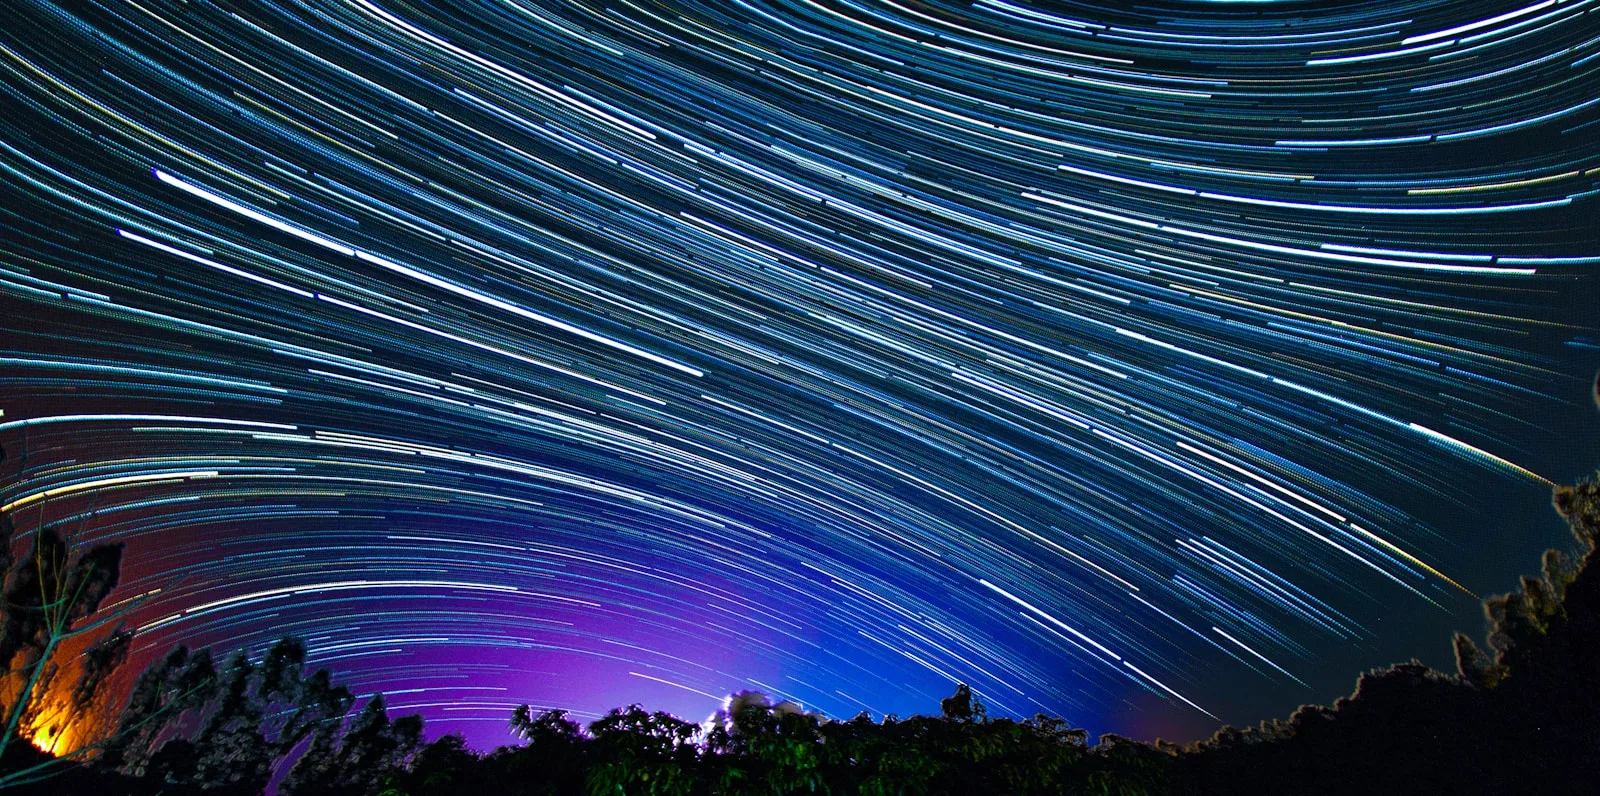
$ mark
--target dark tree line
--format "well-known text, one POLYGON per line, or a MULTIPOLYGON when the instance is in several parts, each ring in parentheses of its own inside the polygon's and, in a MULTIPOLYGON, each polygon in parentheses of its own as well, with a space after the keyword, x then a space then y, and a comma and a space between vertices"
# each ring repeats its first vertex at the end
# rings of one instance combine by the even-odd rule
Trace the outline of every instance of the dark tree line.
POLYGON ((865 714, 844 721, 826 720, 786 703, 772 704, 762 695, 748 691, 734 696, 731 707, 709 731, 672 716, 634 706, 612 710, 585 730, 558 710, 535 715, 520 707, 511 724, 526 742, 479 755, 465 748, 460 737, 447 735, 422 748, 408 766, 375 783, 368 793, 414 796, 449 796, 490 792, 512 796, 568 794, 648 794, 667 796, 837 793, 850 794, 1154 793, 1168 787, 1170 755, 1148 746, 1110 737, 1091 747, 1085 732, 1045 715, 1022 721, 983 718, 963 685, 939 715, 873 720, 865 714))
MULTIPOLYGON (((990 717, 965 684, 940 703, 940 715, 830 720, 753 692, 738 693, 710 729, 635 705, 616 709, 584 728, 562 711, 515 710, 509 725, 522 742, 479 753, 454 734, 425 743, 421 717, 389 718, 381 695, 372 696, 353 714, 358 699, 324 670, 306 673, 306 648, 293 638, 278 642, 257 660, 239 652, 219 666, 207 650, 176 649, 140 674, 117 721, 91 754, 17 793, 260 794, 276 774, 283 796, 527 796, 552 794, 696 796, 759 794, 1067 794, 1600 793, 1600 653, 1600 483, 1557 489, 1554 502, 1579 543, 1579 556, 1547 551, 1541 576, 1524 578, 1518 590, 1484 601, 1490 631, 1483 647, 1463 634, 1456 635, 1457 673, 1438 673, 1415 661, 1363 674, 1354 693, 1330 706, 1305 705, 1288 718, 1242 729, 1229 727, 1196 744, 1144 743, 1108 734, 1090 745, 1087 733, 1049 715, 1023 720, 990 717)), ((116 582, 116 557, 96 547, 79 556, 42 535, 24 562, 58 561, 59 583, 42 588, 14 565, 5 585, 6 617, 0 628, 0 651, 38 671, 49 634, 33 629, 66 591, 90 596, 64 627, 87 621, 116 582)), ((72 695, 94 693, 127 648, 118 631, 80 654, 82 672, 72 695)), ((8 771, 35 770, 48 756, 16 743, 0 761, 0 788, 8 771)))
POLYGON ((1371 791, 1406 793, 1600 793, 1600 565, 1595 547, 1600 540, 1600 484, 1593 480, 1555 491, 1554 507, 1566 519, 1579 546, 1575 557, 1554 549, 1545 552, 1541 576, 1523 578, 1519 589, 1483 602, 1489 629, 1486 650, 1464 634, 1455 634, 1456 674, 1436 672, 1415 661, 1361 675, 1354 693, 1330 706, 1304 705, 1288 719, 1245 729, 1226 728, 1178 757, 1189 793, 1216 792, 1221 782, 1245 792, 1305 794, 1371 791))

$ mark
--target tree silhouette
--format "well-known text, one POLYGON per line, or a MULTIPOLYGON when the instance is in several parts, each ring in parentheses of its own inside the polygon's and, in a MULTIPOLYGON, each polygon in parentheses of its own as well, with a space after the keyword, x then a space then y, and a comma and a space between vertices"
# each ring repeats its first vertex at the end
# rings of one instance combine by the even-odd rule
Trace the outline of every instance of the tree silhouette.
POLYGON ((278 791, 284 796, 361 796, 373 786, 406 766, 422 744, 423 721, 419 715, 410 715, 391 721, 387 715, 386 702, 381 694, 374 694, 349 724, 336 745, 331 743, 332 733, 319 734, 310 747, 293 766, 278 791))
MULTIPOLYGON (((97 762, 104 767, 123 770, 136 776, 145 776, 149 764, 185 716, 200 709, 210 700, 216 689, 217 677, 209 650, 203 649, 191 655, 186 647, 178 646, 142 672, 136 681, 115 731, 97 762)), ((176 783, 188 780, 166 771, 161 777, 162 781, 176 783)), ((168 752, 165 758, 170 759, 176 750, 168 752)), ((193 759, 192 750, 186 757, 193 759)))
POLYGON ((765 694, 746 690, 730 697, 728 707, 719 713, 719 719, 706 738, 703 764, 706 771, 706 779, 719 793, 738 794, 770 793, 774 794, 809 793, 824 787, 825 780, 818 717, 807 713, 792 702, 771 703, 765 694))
POLYGON ((959 683, 954 694, 941 700, 940 705, 942 715, 946 720, 961 721, 969 721, 973 719, 976 712, 982 712, 981 702, 975 709, 970 687, 965 683, 959 683))
POLYGON ((87 546, 80 542, 84 527, 64 537, 55 527, 44 525, 42 507, 29 552, 18 560, 12 556, 14 528, 10 512, 0 514, 0 572, 4 572, 0 596, 0 665, 5 667, 7 687, 0 699, 0 788, 37 780, 65 759, 91 751, 87 743, 67 756, 18 765, 14 759, 24 732, 30 730, 48 746, 61 736, 67 722, 87 713, 115 668, 125 660, 132 633, 111 623, 119 622, 131 605, 107 613, 99 610, 118 583, 123 547, 119 542, 87 546), (69 673, 61 654, 97 634, 101 637, 80 652, 79 677, 66 691, 66 699, 51 703, 57 680, 69 673))
POLYGON ((526 783, 507 778, 508 787, 496 787, 496 780, 490 775, 484 759, 467 747, 465 739, 460 734, 447 734, 420 748, 407 768, 393 770, 380 779, 379 792, 425 796, 492 791, 497 793, 516 794, 527 792, 526 783))
POLYGON ((698 726, 662 712, 647 712, 637 704, 613 710, 589 726, 592 760, 584 790, 592 796, 621 793, 657 796, 686 796, 694 791, 699 750, 693 742, 699 730, 698 726))
MULTIPOLYGON (((1208 740, 1185 747, 1106 734, 1091 746, 1086 732, 1057 717, 991 718, 965 683, 940 702, 938 715, 830 720, 752 690, 734 694, 707 728, 634 705, 614 710, 583 729, 564 712, 518 707, 509 724, 522 743, 478 754, 457 734, 423 744, 420 717, 389 719, 382 695, 375 695, 351 718, 352 696, 323 670, 305 675, 305 647, 293 638, 279 641, 258 660, 236 653, 218 670, 208 651, 174 650, 142 673, 99 763, 129 775, 95 786, 107 793, 227 796, 260 793, 271 772, 294 760, 278 791, 285 796, 546 796, 575 793, 704 796, 817 793, 874 795, 1015 794, 1022 796, 1260 793, 1588 793, 1600 778, 1600 713, 1600 484, 1592 480, 1555 492, 1554 503, 1578 541, 1578 553, 1546 552, 1540 576, 1521 579, 1518 590, 1485 599, 1486 641, 1456 634, 1457 672, 1444 674, 1413 661, 1361 674, 1352 695, 1252 727, 1224 727, 1208 740)), ((91 695, 126 652, 126 633, 86 653, 79 684, 91 695)), ((44 537, 43 560, 59 555, 44 537)))

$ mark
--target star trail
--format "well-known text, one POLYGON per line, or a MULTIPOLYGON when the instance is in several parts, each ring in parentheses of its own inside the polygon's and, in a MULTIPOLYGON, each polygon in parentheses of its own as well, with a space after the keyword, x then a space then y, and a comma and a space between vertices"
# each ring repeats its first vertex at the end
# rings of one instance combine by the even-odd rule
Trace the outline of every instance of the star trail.
POLYGON ((1447 652, 1450 629, 1477 630, 1478 595, 1508 589, 1558 532, 1528 520, 1599 444, 1590 399, 1600 340, 1600 0, 1093 4, 802 0, 701 3, 350 0, 38 2, 13 4, 0 34, 0 472, 0 505, 25 529, 50 521, 128 543, 123 582, 145 660, 177 643, 258 650, 285 633, 306 638, 312 662, 485 745, 502 741, 510 707, 525 702, 591 717, 629 701, 699 719, 730 692, 755 688, 833 715, 929 712, 962 680, 999 716, 1048 712, 1100 731, 1189 738, 1341 694, 1360 668, 1447 652))

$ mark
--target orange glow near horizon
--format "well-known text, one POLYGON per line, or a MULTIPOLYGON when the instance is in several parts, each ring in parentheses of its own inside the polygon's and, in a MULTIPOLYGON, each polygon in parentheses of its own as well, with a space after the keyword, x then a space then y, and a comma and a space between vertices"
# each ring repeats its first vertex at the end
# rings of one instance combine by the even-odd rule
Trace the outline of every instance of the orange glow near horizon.
MULTIPOLYGON (((80 654, 94 639, 78 638, 62 646, 53 658, 61 662, 61 667, 46 683, 35 686, 35 692, 23 721, 18 730, 18 736, 43 751, 58 757, 76 752, 87 743, 93 742, 105 718, 105 698, 95 700, 83 711, 72 710, 71 691, 81 672, 80 654)), ((4 679, 0 691, 10 705, 22 687, 19 671, 4 679)), ((116 690, 116 681, 107 684, 109 690, 116 690)))
POLYGON ((37 704, 40 708, 18 733, 40 750, 59 757, 78 750, 80 740, 78 731, 84 717, 69 715, 65 699, 59 699, 55 693, 42 694, 37 704))
POLYGON ((32 735, 29 739, 34 746, 42 751, 55 756, 59 756, 74 750, 68 748, 70 744, 70 735, 69 728, 46 727, 32 735))

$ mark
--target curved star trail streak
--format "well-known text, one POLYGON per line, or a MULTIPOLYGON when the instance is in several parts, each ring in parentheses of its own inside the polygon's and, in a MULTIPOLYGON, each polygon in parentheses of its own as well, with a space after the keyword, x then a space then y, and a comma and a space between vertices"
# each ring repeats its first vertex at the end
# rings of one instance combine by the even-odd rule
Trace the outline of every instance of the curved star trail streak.
POLYGON ((547 4, 486 0, 439 9, 400 0, 294 2, 21 3, 0 33, 0 293, 4 298, 2 505, 26 528, 43 517, 129 543, 124 593, 150 595, 136 613, 144 656, 178 642, 256 647, 293 632, 342 677, 490 744, 518 702, 593 713, 630 700, 702 716, 727 692, 757 687, 830 713, 927 711, 961 679, 1001 715, 1050 711, 1099 730, 1193 735, 1340 693, 1356 668, 1428 652, 1553 538, 1525 526, 1494 537, 1495 508, 1539 506, 1550 484, 1580 471, 1600 300, 1600 1, 1204 4, 1114 8, 1085 3, 786 2, 547 4))

